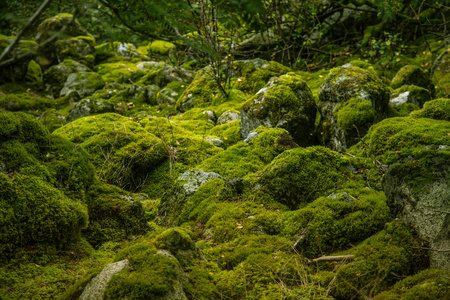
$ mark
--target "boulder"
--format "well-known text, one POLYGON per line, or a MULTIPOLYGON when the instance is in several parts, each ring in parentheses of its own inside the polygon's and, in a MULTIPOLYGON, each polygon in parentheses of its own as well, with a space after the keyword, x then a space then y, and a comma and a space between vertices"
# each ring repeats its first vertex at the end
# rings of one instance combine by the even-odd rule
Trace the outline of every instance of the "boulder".
POLYGON ((323 143, 328 147, 336 151, 345 151, 347 148, 356 143, 355 137, 362 137, 376 120, 382 119, 387 114, 389 99, 389 90, 374 73, 357 67, 350 66, 332 69, 320 89, 318 106, 321 114, 321 132, 323 143), (354 124, 358 129, 353 126, 354 124))
POLYGON ((415 65, 406 65, 400 69, 394 77, 391 82, 391 87, 394 89, 400 88, 404 85, 414 85, 429 90, 432 98, 434 98, 435 94, 435 87, 433 83, 429 77, 419 66, 415 65))
POLYGON ((264 88, 257 92, 255 96, 244 104, 241 110, 241 137, 246 138, 250 132, 260 126, 285 128, 288 131, 296 143, 301 146, 311 146, 314 142, 314 134, 315 128, 314 124, 317 111, 317 108, 311 91, 305 82, 299 76, 294 73, 290 73, 271 79, 264 88))
POLYGON ((421 110, 415 111, 410 115, 414 118, 429 118, 437 120, 443 120, 450 121, 450 99, 443 98, 437 99, 427 102, 421 110))
POLYGON ((73 73, 68 76, 63 88, 60 92, 61 97, 67 96, 69 94, 74 91, 78 93, 82 99, 83 98, 92 95, 95 91, 100 89, 104 87, 105 83, 101 76, 94 72, 80 72, 78 73, 73 73))
POLYGON ((67 39, 59 40, 55 44, 55 49, 56 55, 58 62, 62 62, 66 59, 71 59, 75 61, 79 62, 87 66, 92 67, 94 64, 95 59, 94 55, 95 49, 95 39, 91 36, 78 36, 67 39))
POLYGON ((83 292, 79 298, 79 300, 104 300, 104 293, 110 280, 111 280, 112 276, 120 272, 129 265, 129 260, 125 259, 108 265, 104 267, 100 273, 92 279, 84 289, 83 292))

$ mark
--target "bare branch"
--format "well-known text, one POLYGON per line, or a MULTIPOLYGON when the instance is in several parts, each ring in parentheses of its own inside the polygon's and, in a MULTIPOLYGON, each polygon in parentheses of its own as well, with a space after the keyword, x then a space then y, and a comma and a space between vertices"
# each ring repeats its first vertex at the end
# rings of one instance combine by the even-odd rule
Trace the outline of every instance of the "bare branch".
POLYGON ((323 256, 318 258, 312 259, 311 263, 312 262, 324 262, 337 261, 352 260, 354 259, 354 255, 341 255, 339 256, 323 256))

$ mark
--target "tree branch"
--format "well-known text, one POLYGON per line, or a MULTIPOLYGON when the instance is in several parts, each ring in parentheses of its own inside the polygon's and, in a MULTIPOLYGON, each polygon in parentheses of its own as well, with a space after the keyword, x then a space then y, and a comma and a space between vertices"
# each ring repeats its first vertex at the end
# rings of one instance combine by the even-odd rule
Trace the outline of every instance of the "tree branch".
POLYGON ((339 256, 324 256, 317 258, 311 260, 311 262, 322 262, 339 261, 348 260, 352 260, 354 259, 354 255, 341 255, 339 256))
POLYGON ((51 0, 45 0, 42 4, 34 14, 29 20, 22 30, 15 38, 7 48, 5 49, 0 57, 0 62, 2 62, 6 56, 10 53, 15 46, 23 35, 36 20, 51 2, 51 0))

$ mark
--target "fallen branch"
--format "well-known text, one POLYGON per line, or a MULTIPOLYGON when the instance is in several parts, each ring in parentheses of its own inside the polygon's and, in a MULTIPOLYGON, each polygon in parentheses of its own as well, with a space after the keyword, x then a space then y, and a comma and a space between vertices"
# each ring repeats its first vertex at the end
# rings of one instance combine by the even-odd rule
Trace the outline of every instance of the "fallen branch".
POLYGON ((317 258, 311 260, 311 262, 320 262, 327 261, 325 262, 334 261, 352 260, 353 260, 355 255, 340 255, 338 256, 324 256, 317 258))

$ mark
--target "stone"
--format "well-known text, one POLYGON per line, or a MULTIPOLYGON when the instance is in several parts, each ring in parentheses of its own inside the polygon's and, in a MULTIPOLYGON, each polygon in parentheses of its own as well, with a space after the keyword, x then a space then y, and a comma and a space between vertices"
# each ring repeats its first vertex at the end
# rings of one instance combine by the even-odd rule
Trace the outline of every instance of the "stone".
POLYGON ((395 90, 391 95, 390 105, 391 104, 395 106, 400 105, 406 103, 410 103, 422 108, 424 104, 432 99, 429 90, 424 88, 413 85, 405 85, 395 90))
POLYGON ((111 112, 115 111, 113 105, 104 102, 99 99, 90 98, 86 98, 76 103, 74 107, 70 112, 66 120, 70 122, 81 117, 90 116, 93 114, 111 112))
POLYGON ((428 76, 419 66, 415 65, 406 65, 400 69, 394 77, 391 82, 391 88, 395 89, 399 88, 405 85, 413 85, 429 90, 431 97, 434 98, 435 94, 435 88, 433 83, 428 76))
POLYGON ((120 272, 127 267, 129 264, 128 258, 124 260, 120 261, 110 264, 103 268, 103 269, 98 275, 93 278, 85 288, 79 299, 82 300, 100 300, 105 299, 103 295, 112 276, 120 272))
POLYGON ((71 91, 77 91, 82 98, 92 95, 95 91, 100 89, 104 87, 105 83, 100 75, 94 72, 81 72, 77 73, 73 73, 69 75, 60 93, 61 97, 68 95, 71 91))
POLYGON ((95 58, 94 59, 95 45, 95 39, 91 36, 78 36, 73 38, 58 40, 55 44, 55 49, 56 55, 58 62, 62 62, 66 59, 71 59, 78 62, 91 67, 93 66, 95 58))
POLYGON ((254 138, 259 136, 259 133, 257 132, 253 132, 249 133, 247 137, 244 140, 244 142, 248 143, 254 138))
POLYGON ((225 146, 223 141, 219 139, 210 139, 206 138, 205 140, 211 143, 217 147, 219 147, 223 149, 225 149, 225 146))
POLYGON ((293 73, 289 73, 279 77, 273 78, 268 82, 266 86, 257 92, 255 96, 244 104, 241 110, 241 137, 246 138, 250 132, 260 126, 285 128, 288 131, 296 143, 301 146, 308 146, 314 144, 315 119, 317 108, 311 91, 307 85, 300 76, 293 73))
POLYGON ((158 92, 156 100, 158 104, 167 104, 172 105, 176 104, 179 94, 171 88, 165 87, 158 92))
POLYGON ((326 146, 336 151, 344 151, 349 147, 357 142, 356 138, 363 136, 376 119, 381 119, 388 112, 389 96, 389 90, 374 73, 357 67, 350 66, 332 69, 325 80, 320 89, 318 106, 321 114, 321 139, 326 146))
POLYGON ((241 118, 238 112, 232 111, 226 111, 228 112, 224 112, 217 120, 217 125, 221 125, 232 122, 237 120, 241 120, 241 118))

